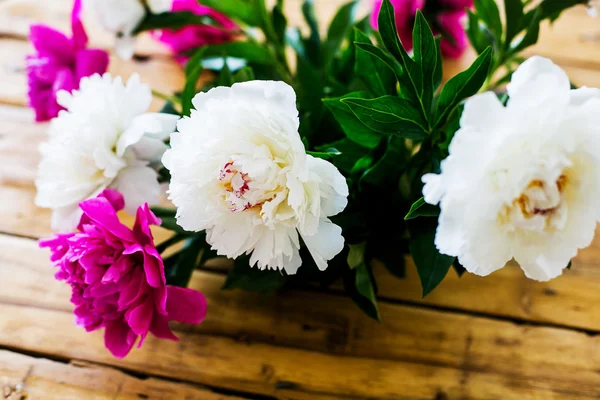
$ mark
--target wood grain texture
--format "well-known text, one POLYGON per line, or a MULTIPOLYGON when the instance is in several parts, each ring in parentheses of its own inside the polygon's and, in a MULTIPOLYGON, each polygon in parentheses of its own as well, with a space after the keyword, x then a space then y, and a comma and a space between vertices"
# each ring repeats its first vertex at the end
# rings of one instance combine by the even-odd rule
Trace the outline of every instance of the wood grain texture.
POLYGON ((154 378, 144 379, 136 378, 114 369, 83 362, 77 362, 68 364, 49 360, 36 358, 0 349, 0 394, 7 400, 138 400, 142 399, 157 400, 244 400, 240 397, 236 397, 218 394, 206 389, 190 385, 172 382, 154 378))
POLYGON ((384 323, 378 325, 363 315, 348 299, 330 294, 292 291, 268 296, 237 291, 220 291, 224 276, 196 271, 190 286, 206 294, 210 309, 206 321, 199 326, 175 326, 182 342, 174 343, 151 339, 140 349, 136 349, 124 360, 114 359, 103 347, 101 333, 88 334, 73 325, 68 286, 54 280, 44 251, 37 249, 35 241, 0 235, 0 280, 4 285, 0 301, 0 345, 67 359, 83 359, 154 375, 272 395, 302 398, 317 395, 345 398, 433 398, 439 391, 453 398, 484 398, 491 393, 500 393, 507 387, 506 399, 529 398, 542 394, 550 398, 585 398, 600 395, 600 352, 598 339, 585 334, 562 329, 522 325, 459 314, 384 303, 379 306, 384 323), (411 383, 396 380, 397 376, 410 377, 411 383))

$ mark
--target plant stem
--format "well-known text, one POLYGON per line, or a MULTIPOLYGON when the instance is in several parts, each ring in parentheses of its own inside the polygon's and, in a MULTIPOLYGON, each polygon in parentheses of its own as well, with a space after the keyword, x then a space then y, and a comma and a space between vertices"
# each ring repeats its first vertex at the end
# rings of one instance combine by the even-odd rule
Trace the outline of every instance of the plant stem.
POLYGON ((165 101, 171 102, 177 110, 177 106, 181 106, 181 100, 177 97, 174 95, 170 95, 160 92, 156 90, 152 89, 152 95, 157 98, 161 99, 165 101))

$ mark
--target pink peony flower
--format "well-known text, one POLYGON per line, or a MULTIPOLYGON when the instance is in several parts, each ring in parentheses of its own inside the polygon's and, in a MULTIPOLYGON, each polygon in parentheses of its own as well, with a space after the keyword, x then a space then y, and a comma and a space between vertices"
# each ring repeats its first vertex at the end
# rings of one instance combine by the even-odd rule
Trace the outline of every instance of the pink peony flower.
MULTIPOLYGON (((397 29, 401 42, 407 51, 412 50, 412 33, 416 12, 419 9, 423 11, 427 18, 432 30, 435 35, 442 34, 441 49, 443 56, 451 58, 457 58, 461 56, 468 46, 468 40, 463 25, 463 21, 466 16, 466 8, 472 7, 473 0, 391 0, 394 7, 397 29)), ((377 20, 381 6, 383 0, 374 0, 374 7, 371 16, 371 25, 378 30, 377 20)))
POLYGON ((149 332, 161 339, 178 340, 169 327, 168 322, 173 321, 194 324, 200 323, 206 315, 206 299, 201 293, 194 290, 166 285, 165 273, 162 259, 155 247, 149 225, 161 223, 145 204, 138 208, 134 228, 130 229, 119 221, 116 213, 124 207, 123 195, 113 190, 105 190, 98 197, 84 201, 80 204, 83 214, 78 228, 79 232, 57 235, 53 238, 40 241, 40 247, 48 247, 51 251, 51 260, 59 270, 55 277, 70 284, 72 288, 71 302, 75 304, 75 321, 89 332, 105 327, 105 345, 114 356, 121 358, 127 355, 140 336, 139 348, 149 332))
POLYGON ((221 27, 205 25, 197 25, 189 26, 176 30, 165 29, 155 33, 155 38, 169 47, 173 53, 180 55, 177 57, 180 62, 185 62, 188 58, 179 54, 208 44, 217 44, 231 41, 234 37, 232 31, 237 30, 236 24, 226 16, 206 6, 202 5, 196 0, 173 0, 172 7, 172 11, 189 11, 199 15, 205 15, 210 17, 216 21, 221 27))
POLYGON ((56 117, 59 111, 63 109, 57 102, 56 97, 57 92, 61 90, 71 91, 78 88, 80 79, 97 73, 101 74, 106 72, 109 60, 107 52, 99 49, 86 49, 88 38, 80 18, 81 10, 81 0, 75 0, 71 16, 72 30, 72 39, 58 31, 45 25, 31 25, 30 30, 30 39, 35 50, 35 54, 26 56, 26 65, 29 89, 28 94, 30 106, 35 110, 36 121, 45 121, 56 117))

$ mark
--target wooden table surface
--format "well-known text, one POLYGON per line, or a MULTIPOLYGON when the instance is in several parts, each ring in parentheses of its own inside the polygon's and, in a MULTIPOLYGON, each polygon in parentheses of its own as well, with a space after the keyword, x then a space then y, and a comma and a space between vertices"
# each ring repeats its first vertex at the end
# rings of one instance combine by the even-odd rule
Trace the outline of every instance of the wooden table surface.
MULTIPOLYGON (((114 358, 103 346, 102 331, 89 334, 73 324, 68 286, 54 280, 46 251, 39 250, 35 239, 49 234, 49 212, 33 206, 38 143, 45 139, 47 125, 33 123, 33 112, 25 107, 26 83, 22 57, 32 50, 26 38, 29 23, 44 22, 68 31, 71 0, 0 0, 0 394, 5 399, 222 399, 505 399, 600 399, 600 237, 577 257, 571 270, 548 284, 530 281, 512 264, 485 279, 467 274, 460 279, 452 272, 438 289, 423 301, 414 265, 409 262, 407 280, 392 279, 382 268, 377 268, 382 324, 368 319, 335 287, 329 291, 297 291, 266 295, 220 290, 225 275, 218 270, 204 268, 195 272, 190 285, 206 294, 210 308, 206 321, 199 326, 174 326, 182 341, 176 343, 149 338, 142 349, 134 349, 124 361, 114 358)), ((549 56, 565 68, 577 85, 600 86, 600 19, 591 19, 582 6, 567 13, 552 27, 544 27, 540 44, 531 53, 549 56)), ((171 93, 183 86, 183 73, 160 46, 142 37, 135 62, 123 62, 112 56, 110 71, 125 77, 135 71, 156 89, 171 93)), ((90 22, 88 28, 93 45, 110 48, 110 38, 90 22)), ((321 18, 329 19, 339 0, 316 0, 321 18)), ((466 67, 471 54, 464 60, 445 64, 450 73, 466 67)), ((294 23, 299 23, 298 0, 290 0, 288 6, 294 23)))

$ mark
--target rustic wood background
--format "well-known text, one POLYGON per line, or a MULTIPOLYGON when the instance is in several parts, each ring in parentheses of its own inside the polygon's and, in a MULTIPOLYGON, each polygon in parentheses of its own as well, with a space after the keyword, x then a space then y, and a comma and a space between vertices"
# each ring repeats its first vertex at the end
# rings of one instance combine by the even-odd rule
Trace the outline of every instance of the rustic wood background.
MULTIPOLYGON (((219 290, 225 275, 217 269, 196 270, 191 286, 206 293, 210 309, 206 321, 201 326, 175 326, 181 341, 177 343, 149 338, 142 349, 134 349, 124 361, 113 358, 103 345, 102 332, 88 334, 73 324, 68 286, 54 280, 46 252, 38 249, 36 239, 49 234, 49 211, 37 209, 33 204, 38 144, 45 139, 47 125, 33 123, 33 114, 26 106, 26 81, 22 59, 32 49, 26 38, 30 22, 44 22, 68 32, 71 0, 0 0, 0 394, 5 399, 195 399, 207 400, 254 399, 517 399, 600 399, 600 238, 592 247, 580 252, 571 270, 549 284, 529 281, 513 264, 484 279, 467 274, 461 280, 451 271, 439 289, 422 301, 415 267, 409 263, 407 280, 399 281, 377 268, 382 324, 368 319, 336 287, 329 291, 301 291, 264 295, 219 290)), ((549 56, 564 67, 577 85, 600 86, 600 19, 591 19, 583 6, 566 13, 553 27, 544 26, 541 43, 528 53, 549 56)), ((125 77, 136 71, 155 88, 168 93, 183 87, 183 73, 162 47, 146 37, 139 42, 136 59, 126 63, 112 56, 110 71, 125 77)), ((88 29, 93 45, 110 48, 111 39, 89 20, 88 29)), ((316 0, 321 20, 329 20, 340 0, 316 0)), ((464 60, 445 63, 448 74, 464 69, 473 55, 469 53, 464 60)), ((294 24, 300 24, 299 0, 289 0, 288 5, 294 24)))

